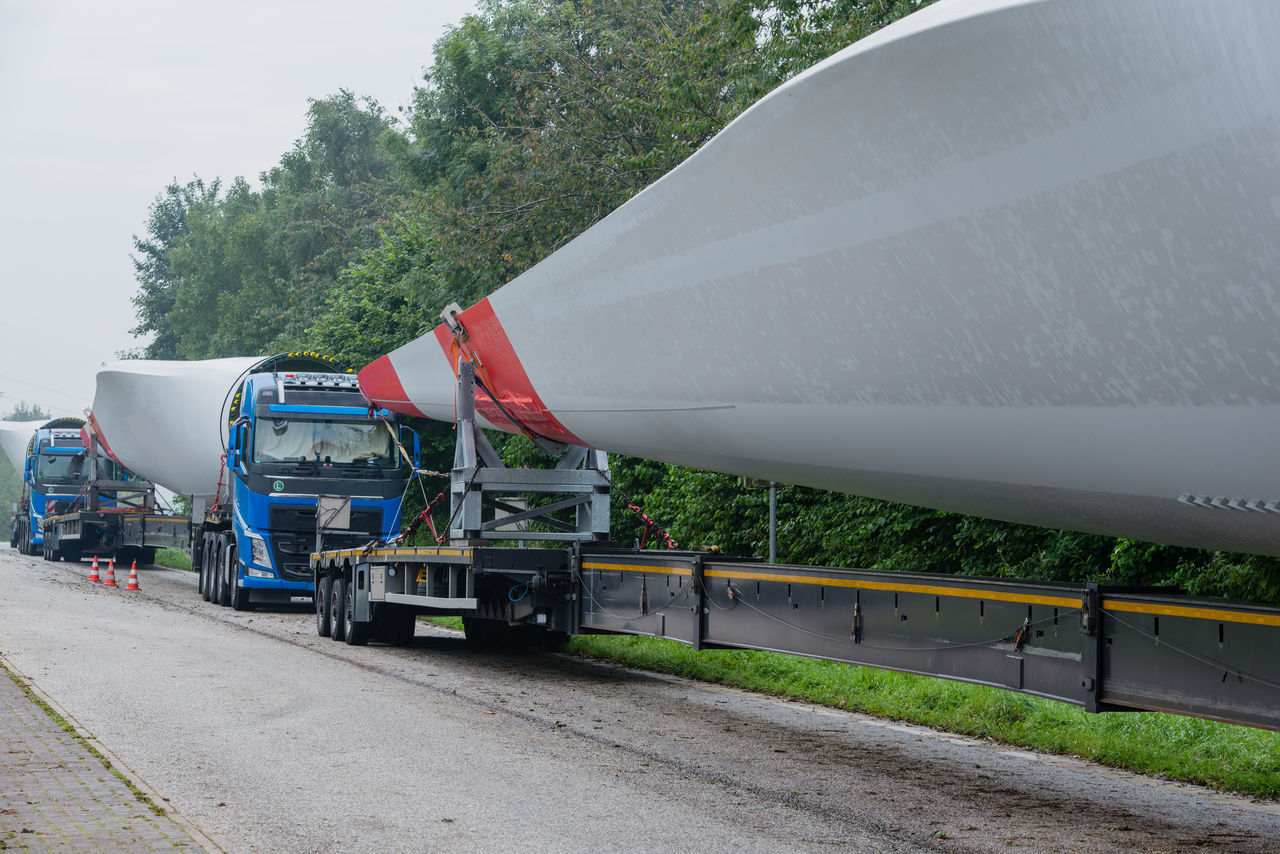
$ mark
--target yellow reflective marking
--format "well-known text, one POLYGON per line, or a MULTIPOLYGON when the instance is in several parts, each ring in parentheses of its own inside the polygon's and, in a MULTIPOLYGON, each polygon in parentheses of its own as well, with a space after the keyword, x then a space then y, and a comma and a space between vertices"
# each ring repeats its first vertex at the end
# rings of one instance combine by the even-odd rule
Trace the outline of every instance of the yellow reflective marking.
POLYGON ((426 571, 425 567, 420 568, 416 578, 417 583, 422 583, 426 581, 426 571))
POLYGON ((1073 598, 1012 593, 1003 591, 971 589, 930 585, 882 582, 851 579, 755 572, 719 570, 707 570, 704 576, 751 580, 772 581, 836 587, 915 593, 964 598, 1046 605, 1079 609, 1082 600, 1073 598))
POLYGON ((1104 597, 1101 606, 1104 610, 1191 618, 1216 621, 1280 627, 1280 615, 1254 613, 1188 606, 1147 604, 1108 599, 1104 597))
POLYGON ((692 569, 688 567, 679 567, 633 564, 621 564, 590 562, 583 562, 583 568, 589 570, 604 570, 668 574, 687 576, 692 576, 692 569))

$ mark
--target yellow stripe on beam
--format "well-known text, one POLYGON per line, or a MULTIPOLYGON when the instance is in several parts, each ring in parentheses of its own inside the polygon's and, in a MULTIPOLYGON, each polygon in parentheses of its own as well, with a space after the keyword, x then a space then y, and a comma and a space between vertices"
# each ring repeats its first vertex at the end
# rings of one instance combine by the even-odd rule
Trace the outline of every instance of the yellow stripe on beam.
POLYGON ((1112 611, 1182 617, 1222 622, 1228 622, 1267 626, 1280 627, 1280 615, 1253 613, 1200 607, 1141 603, 1108 599, 1104 597, 1101 606, 1104 611, 1112 611))
POLYGON ((721 577, 733 579, 756 580, 896 592, 916 593, 963 598, 1046 605, 1078 609, 1081 604, 1081 599, 1013 593, 1002 591, 961 588, 929 585, 882 582, 812 576, 721 570, 708 570, 704 574, 709 577, 721 577))
POLYGON ((634 564, 620 564, 589 562, 583 562, 583 568, 589 570, 605 570, 664 574, 688 576, 692 576, 692 569, 688 567, 680 567, 634 564))

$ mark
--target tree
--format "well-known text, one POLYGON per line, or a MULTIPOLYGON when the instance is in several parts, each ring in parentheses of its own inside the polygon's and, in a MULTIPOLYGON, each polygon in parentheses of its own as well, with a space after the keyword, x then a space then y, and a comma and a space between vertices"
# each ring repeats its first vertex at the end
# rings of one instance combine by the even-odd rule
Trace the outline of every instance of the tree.
POLYGON ((139 323, 130 331, 134 336, 155 335, 143 349, 143 355, 153 359, 178 359, 178 335, 172 327, 170 316, 176 303, 176 284, 173 279, 171 253, 187 235, 189 211, 194 207, 215 201, 219 191, 219 181, 206 185, 201 179, 196 178, 184 185, 173 182, 155 199, 149 210, 147 239, 132 236, 136 255, 130 255, 139 288, 133 299, 139 323))
POLYGON ((2 416, 0 420, 21 422, 34 421, 46 421, 52 418, 51 414, 43 409, 37 404, 30 404, 21 400, 9 413, 2 416))

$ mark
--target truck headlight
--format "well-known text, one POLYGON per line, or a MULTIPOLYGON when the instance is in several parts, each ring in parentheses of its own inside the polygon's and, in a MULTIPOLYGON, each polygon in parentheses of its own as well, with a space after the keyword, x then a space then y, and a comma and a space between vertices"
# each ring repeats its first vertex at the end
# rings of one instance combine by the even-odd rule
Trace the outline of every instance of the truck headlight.
MULTIPOLYGON (((270 568, 274 568, 267 545, 264 539, 260 536, 252 534, 248 534, 248 538, 251 546, 251 560, 255 563, 270 568)), ((248 574, 255 575, 251 570, 248 574)), ((270 574, 265 577, 271 577, 270 574)))

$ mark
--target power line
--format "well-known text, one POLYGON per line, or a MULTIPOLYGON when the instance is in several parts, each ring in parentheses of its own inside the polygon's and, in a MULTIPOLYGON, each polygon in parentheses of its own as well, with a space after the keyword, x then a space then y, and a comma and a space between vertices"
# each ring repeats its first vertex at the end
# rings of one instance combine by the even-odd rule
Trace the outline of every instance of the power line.
POLYGON ((0 374, 0 379, 2 379, 50 392, 84 403, 90 403, 90 400, 80 395, 70 393, 57 389, 28 381, 23 379, 7 375, 0 374))

